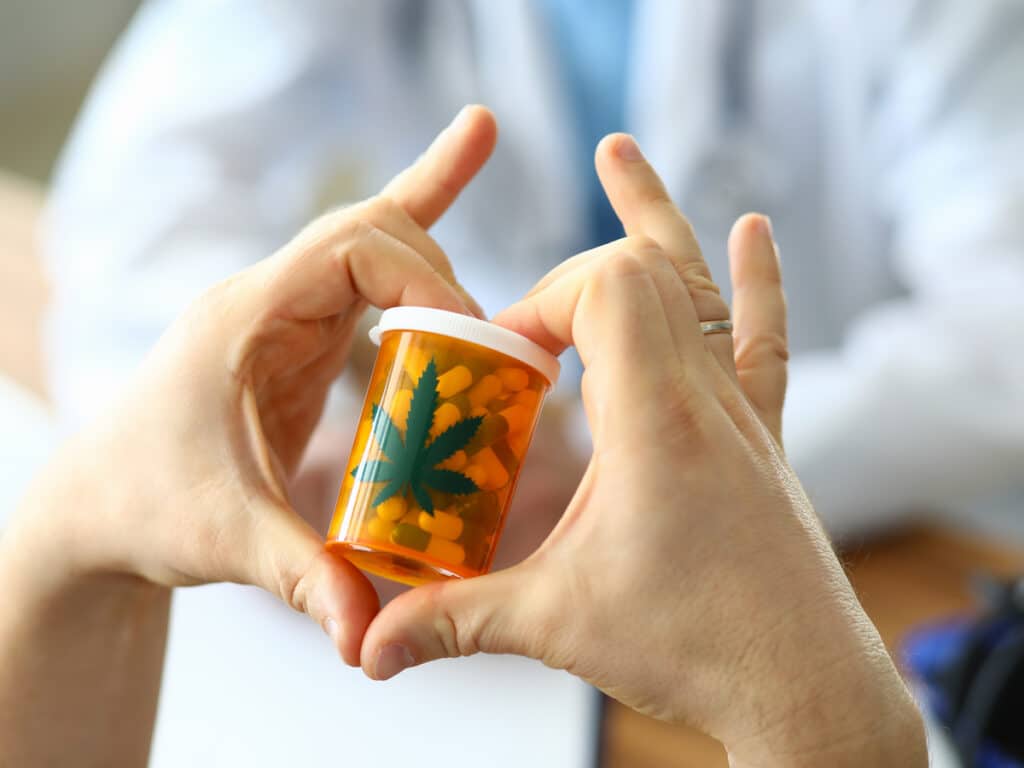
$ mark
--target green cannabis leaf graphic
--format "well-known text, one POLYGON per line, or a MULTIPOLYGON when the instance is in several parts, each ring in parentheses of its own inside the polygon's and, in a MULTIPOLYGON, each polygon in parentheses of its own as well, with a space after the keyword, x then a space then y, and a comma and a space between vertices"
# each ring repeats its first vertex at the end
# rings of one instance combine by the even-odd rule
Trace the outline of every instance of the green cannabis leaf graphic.
POLYGON ((433 516, 435 506, 427 488, 456 495, 476 493, 479 489, 473 480, 459 472, 440 468, 436 466, 467 445, 480 427, 483 419, 479 416, 461 419, 428 443, 438 398, 437 387, 438 379, 435 361, 431 357, 413 391, 404 439, 388 413, 376 404, 372 405, 372 433, 386 460, 371 460, 360 463, 351 473, 359 482, 386 483, 371 503, 375 506, 398 494, 403 494, 408 490, 423 510, 433 516))

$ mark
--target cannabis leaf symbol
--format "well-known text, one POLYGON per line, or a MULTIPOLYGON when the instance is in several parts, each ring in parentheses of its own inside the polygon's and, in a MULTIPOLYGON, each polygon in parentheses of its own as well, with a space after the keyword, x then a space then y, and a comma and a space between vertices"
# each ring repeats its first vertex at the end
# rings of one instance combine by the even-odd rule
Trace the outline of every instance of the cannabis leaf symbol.
POLYGON ((413 391, 404 439, 388 413, 376 404, 372 405, 372 433, 387 460, 371 460, 360 463, 351 473, 359 482, 386 483, 371 503, 375 506, 398 494, 404 494, 408 489, 422 509, 433 516, 434 504, 428 489, 459 495, 477 492, 479 488, 473 480, 461 473, 436 466, 467 445, 482 423, 482 417, 465 418, 455 423, 428 443, 429 434, 438 400, 437 384, 438 380, 435 361, 431 357, 413 391))

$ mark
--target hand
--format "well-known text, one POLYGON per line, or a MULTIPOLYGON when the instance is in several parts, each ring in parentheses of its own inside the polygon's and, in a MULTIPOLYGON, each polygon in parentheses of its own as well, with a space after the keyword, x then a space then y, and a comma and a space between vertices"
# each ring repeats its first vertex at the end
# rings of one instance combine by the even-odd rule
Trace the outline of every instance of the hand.
POLYGON ((385 679, 411 664, 478 652, 522 654, 568 670, 643 713, 699 727, 725 742, 733 765, 908 765, 923 758, 923 741, 916 713, 872 625, 863 614, 796 478, 784 460, 778 438, 785 374, 785 314, 776 256, 766 221, 745 216, 733 231, 730 252, 736 300, 736 350, 727 335, 702 336, 698 323, 728 316, 686 221, 671 203, 656 175, 629 137, 614 136, 598 147, 597 163, 603 184, 628 233, 626 239, 577 257, 555 270, 524 300, 495 319, 556 352, 574 343, 584 364, 583 398, 594 441, 594 453, 579 489, 555 530, 536 553, 514 568, 475 579, 431 585, 403 594, 379 613, 361 647, 363 668, 372 678, 385 679))
POLYGON ((368 303, 381 307, 409 304, 480 313, 455 280, 448 258, 426 232, 486 160, 495 142, 495 121, 487 109, 466 108, 419 160, 372 199, 320 218, 273 256, 206 292, 160 340, 116 412, 71 444, 61 465, 41 481, 37 499, 68 487, 58 514, 26 515, 9 533, 10 549, 19 560, 52 570, 57 562, 69 573, 133 575, 164 588, 226 580, 260 585, 323 625, 348 663, 357 663, 360 638, 379 604, 370 583, 346 561, 325 553, 321 536, 295 513, 287 490, 322 410, 329 387, 344 366, 356 323, 368 303), (95 501, 95 487, 105 488, 102 501, 91 505, 79 497, 95 501))

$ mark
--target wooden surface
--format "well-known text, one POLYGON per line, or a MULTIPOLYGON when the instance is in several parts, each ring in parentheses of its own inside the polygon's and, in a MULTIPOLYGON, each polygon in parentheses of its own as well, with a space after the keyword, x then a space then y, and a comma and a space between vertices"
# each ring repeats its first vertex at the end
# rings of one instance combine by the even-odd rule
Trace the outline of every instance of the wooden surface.
MULTIPOLYGON (((896 653, 909 630, 927 621, 972 609, 968 588, 971 575, 981 571, 1007 576, 1024 571, 1024 547, 1017 549, 957 533, 921 527, 858 549, 844 557, 852 581, 863 604, 892 653, 896 653)), ((47 294, 43 274, 36 257, 35 229, 42 198, 40 191, 30 185, 0 174, 0 370, 37 392, 44 393, 44 374, 40 342, 41 323, 47 294)), ((693 730, 667 725, 636 714, 615 702, 609 702, 605 719, 604 768, 726 768, 725 754, 717 742, 693 730)))
MULTIPOLYGON (((897 660, 900 646, 909 631, 925 622, 972 610, 973 605, 969 589, 971 575, 986 572, 1006 577, 1024 572, 1024 546, 1015 548, 959 533, 932 528, 921 527, 872 543, 846 555, 844 559, 852 582, 865 609, 878 628, 888 648, 897 660)), ((604 768, 727 768, 727 762, 721 746, 711 739, 688 729, 667 725, 638 715, 616 703, 610 701, 605 718, 604 768)))

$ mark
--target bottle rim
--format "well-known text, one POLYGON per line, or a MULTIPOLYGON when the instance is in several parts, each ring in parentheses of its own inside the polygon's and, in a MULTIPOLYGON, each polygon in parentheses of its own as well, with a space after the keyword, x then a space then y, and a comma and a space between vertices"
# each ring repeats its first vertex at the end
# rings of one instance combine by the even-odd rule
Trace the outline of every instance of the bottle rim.
POLYGON ((557 358, 542 347, 522 335, 492 323, 470 316, 435 308, 403 306, 388 309, 383 312, 377 325, 370 329, 369 336, 372 342, 379 346, 382 334, 391 331, 407 331, 431 333, 469 342, 498 352, 513 358, 533 368, 546 378, 553 388, 560 375, 560 364, 557 358))

